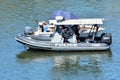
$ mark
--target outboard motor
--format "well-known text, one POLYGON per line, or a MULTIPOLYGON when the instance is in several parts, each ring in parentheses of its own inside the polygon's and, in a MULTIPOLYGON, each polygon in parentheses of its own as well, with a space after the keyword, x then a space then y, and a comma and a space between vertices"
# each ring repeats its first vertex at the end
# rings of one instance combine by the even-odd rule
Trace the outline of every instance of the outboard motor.
POLYGON ((112 43, 112 37, 110 33, 105 33, 101 34, 101 42, 106 43, 109 45, 112 43))
POLYGON ((25 36, 29 36, 33 34, 33 31, 32 27, 27 26, 24 28, 24 32, 25 36))

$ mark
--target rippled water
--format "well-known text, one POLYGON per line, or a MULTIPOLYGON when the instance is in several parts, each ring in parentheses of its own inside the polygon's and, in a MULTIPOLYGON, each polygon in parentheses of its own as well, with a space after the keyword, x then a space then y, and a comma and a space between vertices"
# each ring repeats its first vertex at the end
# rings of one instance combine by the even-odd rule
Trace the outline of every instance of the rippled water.
POLYGON ((119 28, 120 22, 120 1, 118 0, 86 0, 60 0, 62 1, 54 0, 22 0, 0 0, 0 80, 119 80, 120 72, 120 67, 119 69, 120 61, 119 51, 120 47, 120 36, 119 38, 120 30, 119 32, 120 26, 119 28), (57 52, 41 51, 29 50, 31 51, 26 51, 22 45, 15 41, 15 35, 22 32, 25 26, 31 26, 36 27, 35 19, 40 21, 45 20, 45 21, 49 19, 51 15, 51 11, 52 12, 57 10, 63 10, 74 13, 77 16, 81 18, 104 18, 105 20, 104 27, 107 29, 104 31, 112 33, 113 41, 110 50, 106 51, 92 51, 86 52, 88 51, 80 52, 57 52))

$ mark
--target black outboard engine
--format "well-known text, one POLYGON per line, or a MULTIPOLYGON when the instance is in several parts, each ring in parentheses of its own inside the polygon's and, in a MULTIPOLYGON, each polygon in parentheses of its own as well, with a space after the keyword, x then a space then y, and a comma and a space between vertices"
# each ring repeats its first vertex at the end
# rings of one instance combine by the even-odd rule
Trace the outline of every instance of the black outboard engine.
POLYGON ((33 30, 32 27, 26 26, 24 29, 24 34, 25 36, 29 36, 33 34, 33 30))
POLYGON ((112 37, 110 33, 105 33, 101 34, 101 42, 106 43, 109 45, 112 43, 112 37))

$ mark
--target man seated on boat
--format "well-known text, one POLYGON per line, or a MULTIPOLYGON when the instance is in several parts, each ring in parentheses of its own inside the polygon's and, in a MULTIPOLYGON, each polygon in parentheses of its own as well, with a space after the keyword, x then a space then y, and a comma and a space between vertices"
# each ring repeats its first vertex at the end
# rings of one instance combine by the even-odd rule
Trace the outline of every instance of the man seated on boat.
POLYGON ((41 21, 43 22, 39 23, 39 27, 41 28, 42 32, 49 32, 47 24, 45 21, 41 21))
POLYGON ((38 25, 37 29, 34 33, 34 35, 37 35, 35 36, 40 35, 38 34, 44 31, 43 26, 43 22, 39 22, 38 25))
POLYGON ((49 32, 53 30, 49 30, 49 29, 45 21, 41 21, 43 22, 40 22, 38 28, 36 29, 38 30, 34 32, 34 35, 39 35, 39 33, 44 32, 49 32))
POLYGON ((80 26, 80 33, 85 33, 83 32, 87 31, 87 29, 85 25, 83 24, 84 25, 80 26))
POLYGON ((57 32, 60 34, 58 35, 62 35, 63 31, 64 31, 65 27, 64 25, 58 25, 56 29, 56 33, 57 32))

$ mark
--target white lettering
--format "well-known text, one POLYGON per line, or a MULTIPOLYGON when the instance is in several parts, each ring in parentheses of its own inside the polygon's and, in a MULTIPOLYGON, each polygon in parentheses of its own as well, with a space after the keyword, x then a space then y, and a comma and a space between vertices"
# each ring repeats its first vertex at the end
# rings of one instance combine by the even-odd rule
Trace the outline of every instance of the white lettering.
POLYGON ((56 43, 55 46, 64 47, 76 47, 78 45, 76 44, 70 44, 66 43, 68 44, 64 43, 63 44, 61 43, 62 44, 56 43))
POLYGON ((99 48, 100 44, 92 44, 92 46, 98 46, 99 48))

